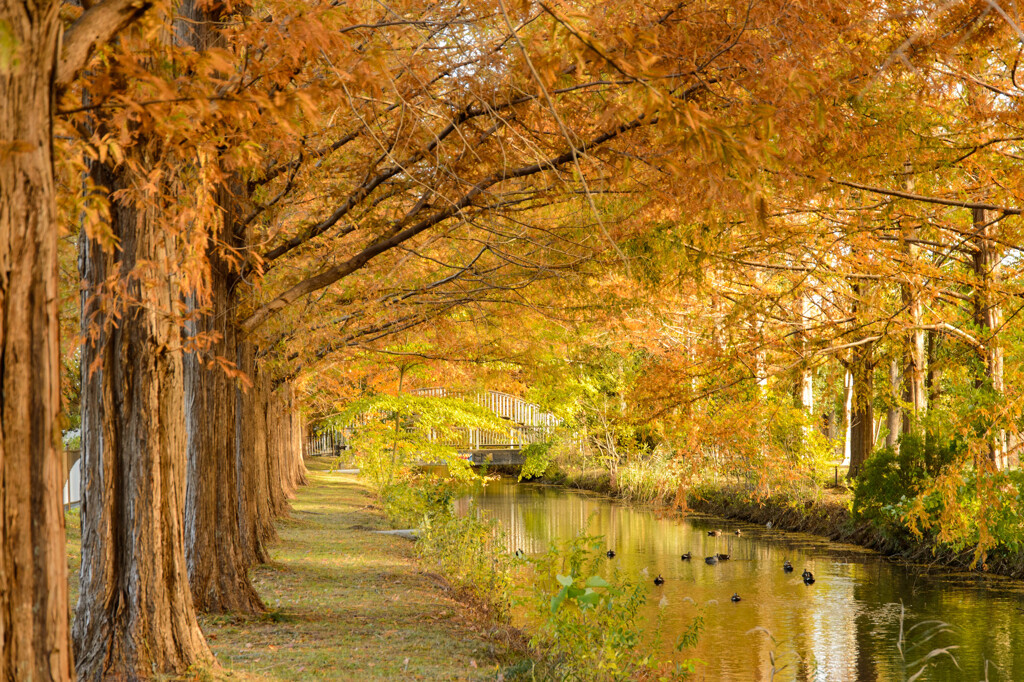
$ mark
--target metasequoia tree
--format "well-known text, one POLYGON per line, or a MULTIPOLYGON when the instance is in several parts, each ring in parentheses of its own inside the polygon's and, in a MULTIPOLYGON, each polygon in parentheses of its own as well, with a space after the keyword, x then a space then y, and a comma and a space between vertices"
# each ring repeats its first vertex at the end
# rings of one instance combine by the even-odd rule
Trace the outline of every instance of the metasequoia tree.
MULTIPOLYGON (((251 544, 259 539, 249 530, 255 525, 256 506, 242 504, 242 485, 246 470, 264 466, 254 458, 265 450, 242 450, 238 424, 237 376, 228 363, 236 362, 240 349, 233 317, 234 289, 238 285, 239 253, 244 253, 242 211, 236 187, 241 183, 232 172, 219 168, 220 178, 211 190, 217 209, 207 227, 205 281, 190 294, 189 303, 194 313, 186 328, 189 336, 210 339, 208 344, 200 344, 184 358, 187 432, 187 487, 185 511, 186 556, 194 601, 198 610, 222 612, 258 612, 264 608, 247 576, 248 565, 262 556, 261 546, 251 544)), ((214 26, 231 18, 248 14, 248 7, 238 4, 231 13, 225 5, 214 3, 201 7, 188 1, 181 6, 177 24, 179 41, 200 55, 223 43, 223 38, 214 26)))
MULTIPOLYGON (((82 352, 83 383, 82 458, 82 568, 74 631, 80 678, 100 680, 112 676, 132 677, 158 671, 176 672, 213 661, 196 619, 185 563, 183 524, 185 497, 185 420, 182 359, 176 310, 181 284, 173 274, 179 254, 173 237, 151 227, 158 213, 141 202, 118 201, 112 208, 110 229, 119 242, 116 251, 84 236, 82 240, 83 320, 88 336, 82 352), (119 296, 101 290, 113 279, 124 288, 119 296)), ((125 174, 96 163, 93 177, 110 192, 127 191, 125 174)))
POLYGON ((0 25, 4 34, 0 55, 0 376, 0 539, 0 638, 4 643, 0 664, 0 679, 66 680, 73 674, 67 611, 68 601, 61 492, 63 468, 56 413, 60 410, 57 309, 57 213, 53 158, 53 103, 85 64, 95 45, 106 41, 145 11, 147 3, 111 0, 93 5, 64 30, 59 18, 60 2, 44 0, 26 3, 0 2, 0 25))
POLYGON ((81 677, 86 679, 135 678, 215 664, 196 620, 185 555, 186 450, 187 440, 182 349, 183 300, 200 287, 203 262, 195 253, 215 212, 204 173, 177 173, 209 155, 208 121, 202 115, 208 81, 195 73, 195 60, 166 41, 148 44, 143 36, 124 36, 105 64, 91 72, 82 87, 91 102, 106 102, 105 107, 67 105, 69 125, 90 135, 83 142, 92 159, 92 193, 104 195, 109 205, 109 222, 86 226, 81 237, 80 261, 83 279, 83 473, 81 594, 73 627, 81 677), (186 81, 194 86, 186 99, 195 128, 184 129, 158 111, 123 106, 124 99, 153 99, 186 81))

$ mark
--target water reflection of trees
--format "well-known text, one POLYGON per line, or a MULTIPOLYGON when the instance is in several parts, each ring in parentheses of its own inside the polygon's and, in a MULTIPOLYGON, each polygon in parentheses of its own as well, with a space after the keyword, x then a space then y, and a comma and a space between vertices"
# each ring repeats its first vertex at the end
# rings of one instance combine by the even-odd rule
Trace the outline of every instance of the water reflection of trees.
MULTIPOLYGON (((501 482, 490 485, 481 500, 481 510, 501 523, 507 531, 510 551, 544 552, 552 541, 561 541, 588 527, 591 534, 604 535, 618 557, 610 564, 626 572, 661 574, 669 581, 651 596, 649 619, 653 622, 661 595, 670 603, 663 613, 668 647, 701 608, 708 626, 697 650, 686 654, 708 661, 704 678, 726 680, 771 679, 770 652, 785 669, 775 680, 877 680, 886 681, 904 679, 897 647, 900 600, 908 604, 908 624, 935 617, 958 626, 956 634, 937 639, 933 646, 960 645, 959 659, 964 672, 945 664, 926 678, 961 680, 967 671, 983 678, 983 662, 988 657, 1004 671, 1024 671, 1024 629, 1016 609, 1021 596, 998 599, 990 591, 943 582, 885 562, 876 555, 799 536, 751 529, 738 539, 727 522, 703 518, 686 519, 662 518, 648 511, 611 503, 607 499, 555 488, 501 482), (703 557, 717 552, 731 552, 733 559, 716 567, 705 566, 703 557), (807 565, 819 578, 813 587, 803 585, 798 574, 807 565), (788 557, 797 569, 793 574, 782 573, 781 564, 788 557), (729 533, 718 538, 706 534, 720 524, 729 533), (727 601, 734 590, 745 598, 738 606, 727 601), (683 563, 678 555, 691 551, 694 560, 683 563), (749 632, 758 626, 772 633, 775 643, 763 632, 749 632)), ((1018 679, 1004 673, 997 679, 1018 679)))

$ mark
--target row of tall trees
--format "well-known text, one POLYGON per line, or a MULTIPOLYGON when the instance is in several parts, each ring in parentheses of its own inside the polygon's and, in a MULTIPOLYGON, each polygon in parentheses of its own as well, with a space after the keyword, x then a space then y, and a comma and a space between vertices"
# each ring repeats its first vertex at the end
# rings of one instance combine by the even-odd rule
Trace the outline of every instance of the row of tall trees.
MULTIPOLYGON (((812 51, 813 32, 790 36, 786 50, 771 50, 771 69, 737 59, 732 70, 720 61, 697 104, 712 123, 687 145, 666 145, 659 126, 630 145, 627 164, 604 174, 589 167, 590 196, 603 219, 592 230, 609 229, 617 245, 599 244, 587 266, 534 294, 509 331, 507 300, 476 307, 475 332, 486 338, 484 358, 520 366, 511 383, 586 423, 600 452, 620 453, 652 442, 652 432, 698 476, 715 467, 768 489, 832 459, 849 459, 849 477, 855 480, 874 451, 908 434, 940 433, 967 446, 967 458, 933 486, 953 506, 966 472, 990 503, 959 510, 984 526, 1016 503, 1004 473, 1017 462, 1021 391, 1019 380, 1020 219, 1019 38, 1016 9, 967 3, 952 6, 863 8, 855 24, 843 25, 855 12, 818 10, 844 38, 812 51), (812 54, 816 68, 796 67, 812 54)), ((600 19, 564 16, 567 41, 604 56, 606 69, 617 67, 600 19)), ((563 222, 573 205, 546 207, 540 216, 563 222)), ((449 346, 441 332, 431 337, 435 348, 449 346)), ((756 40, 735 49, 756 52, 756 40)), ((759 27, 756 11, 745 20, 759 27)))
POLYGON ((837 444, 854 480, 882 446, 898 447, 900 435, 929 433, 965 445, 964 459, 941 473, 925 492, 946 540, 977 542, 982 552, 997 542, 1015 542, 1007 527, 996 540, 996 526, 1019 516, 1016 487, 1005 471, 1017 466, 1020 423, 1020 224, 1019 37, 1016 11, 964 4, 890 16, 889 31, 856 40, 874 68, 831 69, 828 82, 795 74, 793 90, 750 98, 771 103, 760 120, 764 147, 751 151, 759 166, 747 177, 731 169, 712 201, 679 202, 676 187, 659 186, 655 170, 632 193, 630 220, 643 225, 620 245, 630 264, 591 281, 601 301, 616 301, 618 313, 581 319, 525 383, 588 431, 613 473, 623 453, 637 454, 658 440, 674 468, 698 480, 713 471, 737 475, 764 492, 820 468, 837 444))
MULTIPOLYGON (((700 416, 730 387, 767 396, 776 377, 789 376, 809 412, 813 377, 826 358, 844 361, 861 397, 888 345, 914 337, 916 388, 938 363, 919 362, 928 338, 938 339, 935 358, 968 336, 985 355, 984 381, 999 391, 996 335, 1008 273, 996 277, 1009 191, 981 172, 977 185, 964 184, 964 165, 1006 148, 949 128, 944 112, 955 99, 972 118, 977 112, 957 97, 1004 86, 992 59, 953 64, 962 44, 1008 53, 1012 40, 995 12, 920 13, 892 3, 814 3, 810 9, 772 0, 602 4, 600 12, 565 4, 446 3, 130 3, 0 5, 2 262, 3 496, 0 632, 19 643, 6 649, 3 676, 67 679, 71 674, 58 473, 57 239, 62 229, 78 234, 82 325, 83 567, 73 635, 80 678, 140 677, 211 661, 194 611, 255 611, 262 607, 247 577, 301 473, 298 386, 401 334, 427 334, 440 355, 535 360, 565 341, 523 323, 509 335, 509 320, 553 320, 608 340, 604 322, 648 355, 644 419, 700 416), (895 192, 880 152, 893 142, 877 122, 898 123, 912 169, 895 192), (932 122, 926 131, 894 103, 928 59, 930 78, 912 112, 932 122), (930 314, 951 300, 974 303, 974 323, 930 314), (967 236, 985 252, 967 276, 956 269, 967 236), (968 227, 921 207, 976 211, 968 227), (959 191, 993 192, 965 203, 959 191), (32 612, 32 631, 11 626, 32 612), (894 209, 919 207, 896 223, 894 209)), ((1008 129, 1013 123, 1002 105, 981 107, 1008 129)))

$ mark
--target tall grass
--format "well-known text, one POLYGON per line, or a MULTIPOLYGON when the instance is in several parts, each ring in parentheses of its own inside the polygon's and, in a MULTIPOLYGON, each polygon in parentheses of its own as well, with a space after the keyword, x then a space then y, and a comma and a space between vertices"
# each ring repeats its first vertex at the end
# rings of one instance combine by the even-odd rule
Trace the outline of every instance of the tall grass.
POLYGON ((661 502, 675 495, 680 486, 681 478, 676 463, 667 454, 660 450, 650 454, 631 458, 618 467, 617 482, 618 492, 622 497, 643 503, 661 502))

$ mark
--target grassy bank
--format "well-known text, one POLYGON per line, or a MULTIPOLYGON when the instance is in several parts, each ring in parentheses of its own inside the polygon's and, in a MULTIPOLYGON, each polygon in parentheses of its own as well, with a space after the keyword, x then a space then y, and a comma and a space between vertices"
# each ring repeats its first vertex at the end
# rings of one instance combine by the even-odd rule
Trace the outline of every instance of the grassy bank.
MULTIPOLYGON (((441 576, 424 570, 414 555, 413 543, 398 537, 372 533, 388 527, 364 485, 355 477, 321 471, 310 472, 310 485, 301 489, 294 501, 291 517, 277 522, 280 541, 271 548, 271 562, 253 569, 251 579, 270 611, 259 617, 202 616, 201 625, 226 677, 253 680, 493 680, 506 659, 507 631, 492 624, 488 618, 451 589, 441 576)), ((81 548, 74 516, 69 519, 68 550, 72 589, 77 592, 77 571, 81 548)))

